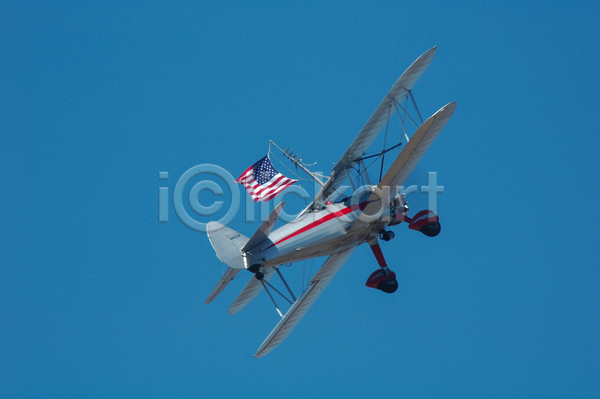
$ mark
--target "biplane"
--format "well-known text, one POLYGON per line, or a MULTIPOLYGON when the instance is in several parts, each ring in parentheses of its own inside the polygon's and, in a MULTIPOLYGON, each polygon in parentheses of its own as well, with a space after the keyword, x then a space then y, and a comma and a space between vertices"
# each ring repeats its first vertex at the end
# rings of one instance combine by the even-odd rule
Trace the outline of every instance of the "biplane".
MULTIPOLYGON (((395 273, 388 267, 379 244, 379 240, 389 241, 395 234, 388 229, 403 222, 411 229, 432 237, 441 232, 439 217, 434 210, 424 210, 409 218, 406 199, 400 188, 449 120, 456 108, 456 102, 448 103, 424 122, 421 117, 412 93, 413 88, 431 62, 436 52, 436 46, 419 57, 399 78, 334 167, 328 179, 324 181, 310 172, 298 157, 292 157, 287 149, 282 153, 312 176, 321 186, 319 192, 295 220, 277 229, 273 229, 285 203, 278 204, 250 238, 217 222, 208 223, 208 237, 219 259, 229 266, 205 302, 207 304, 214 300, 242 269, 253 274, 229 309, 228 314, 234 314, 245 308, 264 289, 282 318, 260 346, 254 356, 258 358, 267 354, 284 341, 359 245, 368 243, 380 267, 367 278, 366 286, 387 293, 396 292, 398 285, 395 273), (416 130, 409 139, 403 121, 402 126, 406 140, 399 154, 385 174, 380 173, 380 181, 375 185, 370 183, 364 162, 366 152, 395 113, 411 120, 416 130), (283 265, 323 256, 329 256, 299 296, 295 297, 280 270, 283 265), (276 293, 286 298, 291 305, 285 314, 281 312, 271 293, 276 293), (291 297, 290 300, 269 282, 277 274, 291 297), (409 98, 417 111, 421 124, 416 123, 406 112, 409 98), (352 196, 345 196, 344 188, 354 188, 352 196), (361 181, 365 183, 358 190, 356 187, 361 181), (347 181, 351 186, 341 186, 347 181)), ((380 155, 388 151, 384 148, 380 155)))

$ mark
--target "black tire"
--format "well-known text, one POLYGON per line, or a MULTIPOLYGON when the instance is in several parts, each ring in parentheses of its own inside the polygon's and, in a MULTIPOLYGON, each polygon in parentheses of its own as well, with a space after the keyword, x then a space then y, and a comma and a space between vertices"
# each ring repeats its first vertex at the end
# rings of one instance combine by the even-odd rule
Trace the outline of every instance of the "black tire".
POLYGON ((386 293, 394 293, 398 288, 398 283, 396 279, 393 279, 389 280, 380 282, 377 288, 382 291, 386 293))
POLYGON ((441 225, 438 221, 436 223, 425 225, 420 229, 420 233, 421 232, 425 235, 430 237, 434 237, 438 235, 440 233, 441 229, 441 225))
POLYGON ((254 264, 249 267, 248 270, 249 271, 253 273, 257 273, 260 269, 261 265, 257 263, 258 264, 254 264))
POLYGON ((260 281, 261 280, 264 278, 264 274, 263 273, 259 271, 260 272, 256 272, 255 275, 256 279, 260 281))

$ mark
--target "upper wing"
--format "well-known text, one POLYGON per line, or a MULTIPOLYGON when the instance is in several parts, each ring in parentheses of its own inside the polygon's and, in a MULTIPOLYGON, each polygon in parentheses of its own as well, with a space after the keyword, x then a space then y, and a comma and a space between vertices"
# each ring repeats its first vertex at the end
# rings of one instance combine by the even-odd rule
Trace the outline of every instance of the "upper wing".
POLYGON ((347 177, 343 171, 352 165, 351 164, 359 159, 363 156, 387 122, 392 113, 391 108, 393 104, 393 99, 399 102, 405 98, 432 61, 436 51, 436 46, 423 54, 403 73, 385 97, 346 151, 334 167, 330 177, 307 209, 311 209, 316 202, 324 200, 337 190, 347 177))
MULTIPOLYGON (((362 212, 366 215, 378 215, 383 209, 380 199, 385 197, 389 193, 388 188, 395 190, 397 186, 404 184, 407 179, 441 131, 445 126, 454 112, 457 104, 452 102, 443 107, 421 125, 417 130, 398 156, 377 186, 378 190, 372 193, 368 200, 369 202, 362 212)), ((390 194, 395 194, 395 191, 390 194)))
POLYGON ((452 102, 443 107, 421 125, 413 135, 384 176, 378 184, 379 189, 386 186, 393 187, 404 184, 407 179, 441 131, 445 126, 456 109, 456 102, 452 102))
POLYGON ((254 356, 258 358, 270 353, 273 349, 284 341, 333 278, 352 254, 356 247, 355 247, 330 256, 320 269, 311 280, 308 287, 304 292, 296 301, 258 349, 254 356))

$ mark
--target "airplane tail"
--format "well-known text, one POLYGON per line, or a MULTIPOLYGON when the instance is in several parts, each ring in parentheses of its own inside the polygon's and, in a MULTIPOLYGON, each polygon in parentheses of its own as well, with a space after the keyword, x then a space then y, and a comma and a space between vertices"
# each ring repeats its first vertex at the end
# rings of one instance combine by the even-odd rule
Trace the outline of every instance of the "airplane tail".
POLYGON ((219 259, 233 269, 244 269, 245 267, 244 260, 242 254, 242 250, 249 240, 249 238, 225 226, 218 222, 209 222, 207 226, 209 240, 219 259))
POLYGON ((229 228, 218 222, 209 222, 207 226, 208 234, 209 239, 219 259, 233 269, 245 269, 252 265, 251 260, 255 260, 252 253, 266 243, 275 223, 286 202, 281 202, 270 214, 253 235, 249 238, 240 233, 229 228))
POLYGON ((255 258, 252 252, 258 250, 269 242, 268 238, 278 217, 281 212, 285 202, 282 202, 276 207, 253 235, 249 238, 240 233, 229 228, 218 222, 209 222, 207 226, 209 240, 219 259, 227 265, 228 269, 219 281, 205 302, 207 304, 214 300, 219 293, 230 283, 240 270, 249 268, 256 273, 251 267, 255 264, 259 265, 259 260, 255 258))
POLYGON ((212 302, 236 276, 240 270, 245 268, 244 260, 241 249, 248 243, 249 238, 225 226, 218 222, 209 222, 207 226, 209 240, 215 251, 218 258, 223 262, 228 265, 227 271, 223 275, 214 288, 206 300, 205 304, 212 302))

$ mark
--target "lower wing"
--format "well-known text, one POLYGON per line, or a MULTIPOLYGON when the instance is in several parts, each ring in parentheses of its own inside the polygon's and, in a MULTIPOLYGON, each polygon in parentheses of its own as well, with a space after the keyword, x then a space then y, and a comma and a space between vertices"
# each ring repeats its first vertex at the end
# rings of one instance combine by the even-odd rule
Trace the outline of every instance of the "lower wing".
POLYGON ((307 288, 299 298, 294 303, 288 311, 258 349, 254 356, 258 358, 266 355, 285 340, 337 273, 349 258, 356 248, 355 247, 330 256, 311 280, 307 288))

